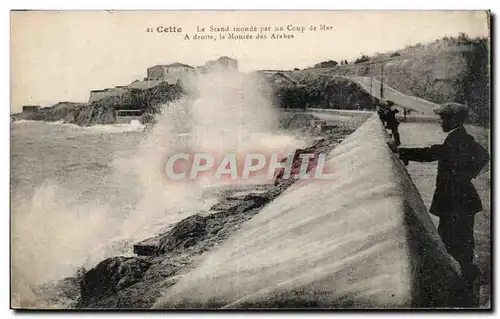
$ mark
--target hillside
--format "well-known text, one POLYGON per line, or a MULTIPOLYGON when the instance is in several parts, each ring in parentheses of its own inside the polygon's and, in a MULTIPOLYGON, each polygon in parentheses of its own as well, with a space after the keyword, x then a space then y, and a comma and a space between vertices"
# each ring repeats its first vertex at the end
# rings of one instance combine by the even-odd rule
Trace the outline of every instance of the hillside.
POLYGON ((384 83, 405 94, 416 96, 438 104, 448 101, 452 101, 467 104, 474 110, 473 121, 483 124, 488 124, 490 120, 490 74, 489 61, 490 43, 488 39, 482 38, 472 39, 463 34, 458 37, 446 37, 427 44, 417 44, 400 50, 377 55, 373 57, 368 57, 368 61, 324 68, 311 68, 299 71, 291 71, 290 75, 296 77, 304 77, 304 73, 312 73, 328 75, 337 75, 372 77, 381 79, 383 65, 384 83))
POLYGON ((267 77, 267 81, 271 95, 275 105, 280 108, 291 109, 318 108, 325 109, 366 110, 374 110, 378 99, 372 96, 360 85, 352 80, 341 77, 332 77, 328 75, 316 74, 313 72, 294 73, 292 77, 279 73, 284 80, 282 81, 278 78, 274 76, 267 77))

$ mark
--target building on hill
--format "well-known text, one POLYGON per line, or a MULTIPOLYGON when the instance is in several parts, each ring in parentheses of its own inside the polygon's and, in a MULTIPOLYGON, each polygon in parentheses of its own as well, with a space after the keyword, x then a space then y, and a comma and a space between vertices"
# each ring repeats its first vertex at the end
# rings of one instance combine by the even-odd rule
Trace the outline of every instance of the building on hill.
POLYGON ((205 67, 207 71, 238 71, 238 64, 237 60, 230 58, 226 56, 221 56, 223 57, 220 57, 216 60, 210 60, 206 62, 205 67))
POLYGON ((147 81, 166 81, 170 84, 175 84, 179 80, 183 81, 188 77, 196 74, 195 68, 189 65, 176 62, 171 64, 165 65, 158 65, 151 67, 147 69, 147 81))
POLYGON ((26 105, 22 107, 22 112, 30 112, 35 111, 41 108, 40 107, 39 105, 26 105))
POLYGON ((207 69, 206 66, 197 66, 196 68, 195 66, 195 71, 197 75, 201 74, 205 74, 207 73, 207 69))
POLYGON ((183 83, 190 80, 190 77, 195 76, 197 72, 193 66, 176 62, 168 65, 157 65, 147 69, 147 76, 142 80, 136 80, 128 85, 114 86, 116 87, 97 90, 91 90, 88 102, 90 103, 101 100, 105 98, 115 97, 122 98, 129 92, 134 89, 143 90, 147 90, 157 86, 165 82, 171 85, 177 84, 179 81, 183 83))

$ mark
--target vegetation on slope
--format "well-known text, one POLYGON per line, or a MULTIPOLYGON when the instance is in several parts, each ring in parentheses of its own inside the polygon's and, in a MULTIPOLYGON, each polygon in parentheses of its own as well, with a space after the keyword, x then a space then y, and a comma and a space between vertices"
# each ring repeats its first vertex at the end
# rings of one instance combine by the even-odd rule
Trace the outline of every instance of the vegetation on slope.
POLYGON ((374 110, 378 100, 372 97, 356 83, 348 79, 328 76, 306 72, 301 72, 293 75, 298 84, 294 85, 288 83, 284 84, 271 83, 275 103, 278 107, 288 109, 320 108, 327 109, 364 110, 374 110))
POLYGON ((372 76, 381 79, 383 65, 384 83, 403 93, 416 96, 438 104, 450 101, 466 104, 473 110, 472 120, 477 123, 487 125, 490 121, 490 42, 488 38, 471 38, 462 33, 457 37, 446 37, 427 44, 416 44, 400 50, 375 55, 371 57, 363 55, 353 64, 317 69, 307 69, 308 72, 319 72, 332 75, 345 75, 372 76))

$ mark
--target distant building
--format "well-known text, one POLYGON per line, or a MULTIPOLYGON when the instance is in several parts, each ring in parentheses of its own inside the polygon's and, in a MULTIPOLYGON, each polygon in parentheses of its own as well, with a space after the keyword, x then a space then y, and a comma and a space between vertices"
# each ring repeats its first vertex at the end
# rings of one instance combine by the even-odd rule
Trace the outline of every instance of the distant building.
POLYGON ((22 112, 30 112, 38 110, 41 107, 38 105, 26 105, 22 107, 22 112))
POLYGON ((207 68, 204 66, 197 66, 195 69, 196 74, 203 74, 207 73, 207 68))
POLYGON ((165 81, 171 84, 175 84, 179 80, 183 81, 188 77, 195 74, 195 68, 189 65, 184 64, 176 62, 171 64, 165 65, 158 65, 151 67, 147 69, 147 81, 165 81))
POLYGON ((237 60, 230 58, 226 56, 221 56, 223 57, 220 57, 216 60, 211 60, 207 61, 205 66, 208 71, 215 71, 213 70, 222 71, 238 71, 238 64, 237 60))
POLYGON ((137 80, 126 86, 117 86, 116 87, 90 91, 89 102, 90 103, 109 97, 122 97, 124 94, 132 89, 137 89, 144 90, 152 88, 164 82, 166 82, 171 85, 177 84, 180 80, 181 84, 189 83, 191 80, 195 80, 197 75, 206 73, 214 70, 235 71, 239 70, 237 60, 224 56, 223 56, 214 61, 209 61, 203 66, 194 67, 186 64, 176 62, 168 65, 156 65, 147 69, 147 77, 143 78, 143 81, 137 80))

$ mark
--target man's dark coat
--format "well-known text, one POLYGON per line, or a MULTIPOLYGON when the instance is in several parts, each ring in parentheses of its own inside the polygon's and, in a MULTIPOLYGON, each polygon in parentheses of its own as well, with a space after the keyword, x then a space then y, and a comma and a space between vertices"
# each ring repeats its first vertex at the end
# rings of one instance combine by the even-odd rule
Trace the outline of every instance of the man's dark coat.
POLYGON ((462 126, 449 133, 443 144, 422 148, 399 148, 400 158, 414 161, 425 162, 438 161, 438 171, 436 181, 436 187, 430 210, 431 213, 438 216, 460 214, 468 214, 473 215, 483 209, 481 201, 477 192, 471 181, 472 179, 476 177, 489 161, 489 154, 471 135, 467 133, 464 127, 462 126))

